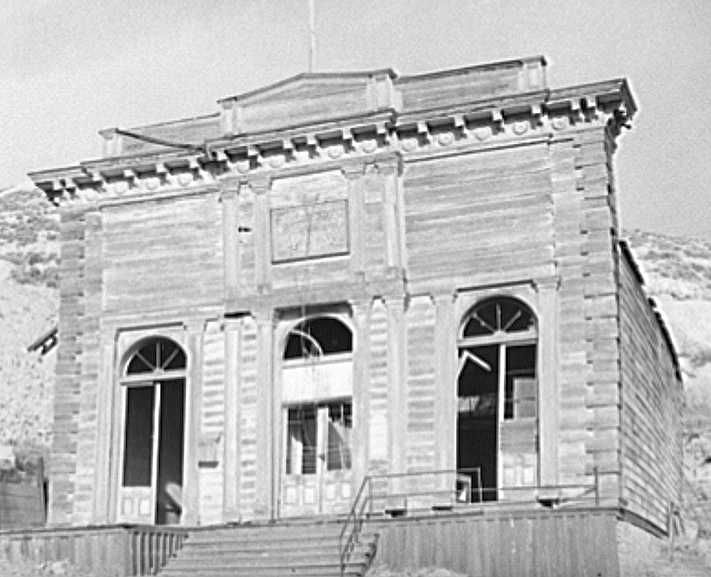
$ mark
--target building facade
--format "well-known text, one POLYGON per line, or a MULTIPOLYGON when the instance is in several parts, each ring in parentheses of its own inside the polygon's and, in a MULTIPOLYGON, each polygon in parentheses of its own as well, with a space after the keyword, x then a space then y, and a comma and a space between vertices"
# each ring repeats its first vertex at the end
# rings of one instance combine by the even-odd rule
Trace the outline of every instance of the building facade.
POLYGON ((303 74, 252 92, 221 100, 215 114, 132 129, 103 131, 105 156, 70 167, 33 173, 31 177, 61 209, 61 294, 53 450, 50 477, 50 522, 55 525, 124 522, 195 525, 347 512, 365 475, 379 475, 384 497, 378 507, 468 506, 515 500, 537 507, 560 505, 594 491, 596 502, 615 506, 649 526, 665 530, 669 509, 680 498, 682 386, 675 354, 663 324, 642 290, 639 273, 619 234, 612 164, 617 137, 636 111, 624 79, 551 90, 546 83, 544 58, 537 57, 412 76, 399 76, 391 70, 303 74))

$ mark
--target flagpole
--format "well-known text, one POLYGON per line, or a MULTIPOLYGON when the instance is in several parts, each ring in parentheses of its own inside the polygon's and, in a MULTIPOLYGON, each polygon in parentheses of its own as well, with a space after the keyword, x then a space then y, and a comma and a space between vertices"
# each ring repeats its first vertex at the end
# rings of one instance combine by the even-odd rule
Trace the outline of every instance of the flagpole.
POLYGON ((308 71, 313 72, 315 67, 316 51, 316 42, 315 19, 315 0, 308 0, 309 16, 309 54, 308 71))

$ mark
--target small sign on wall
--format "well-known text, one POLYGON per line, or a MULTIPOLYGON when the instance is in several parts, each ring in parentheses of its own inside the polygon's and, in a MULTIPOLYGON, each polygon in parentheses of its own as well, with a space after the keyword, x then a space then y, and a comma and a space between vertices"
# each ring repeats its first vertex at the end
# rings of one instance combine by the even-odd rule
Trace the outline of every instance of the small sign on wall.
POLYGON ((329 256, 345 255, 349 253, 348 236, 348 208, 346 199, 282 208, 271 209, 272 262, 276 263, 329 256))

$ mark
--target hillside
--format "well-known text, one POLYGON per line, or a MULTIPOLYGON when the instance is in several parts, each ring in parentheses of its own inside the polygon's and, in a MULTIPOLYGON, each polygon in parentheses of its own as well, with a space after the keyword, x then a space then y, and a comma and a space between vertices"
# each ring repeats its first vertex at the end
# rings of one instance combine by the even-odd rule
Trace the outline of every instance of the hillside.
POLYGON ((40 191, 27 187, 16 187, 0 191, 0 444, 9 443, 26 448, 45 448, 49 443, 55 354, 51 353, 45 357, 27 351, 28 345, 56 324, 57 308, 58 242, 58 221, 56 209, 47 202, 40 191))

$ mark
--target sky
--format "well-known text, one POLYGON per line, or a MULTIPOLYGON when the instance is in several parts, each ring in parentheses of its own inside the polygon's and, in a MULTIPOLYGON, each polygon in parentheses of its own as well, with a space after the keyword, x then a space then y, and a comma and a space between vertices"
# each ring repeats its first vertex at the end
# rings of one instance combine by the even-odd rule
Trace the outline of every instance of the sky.
MULTIPOLYGON (((315 0, 317 44, 316 71, 353 70, 392 67, 402 75, 541 54, 548 59, 548 80, 552 88, 627 76, 640 109, 630 131, 623 132, 615 160, 622 228, 711 238, 711 0, 315 0)), ((308 62, 308 0, 0 0, 0 188, 22 182, 27 171, 71 165, 100 155, 99 128, 128 127, 215 112, 218 98, 244 92, 307 70, 308 62)))

